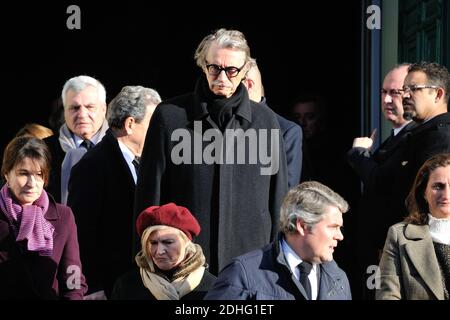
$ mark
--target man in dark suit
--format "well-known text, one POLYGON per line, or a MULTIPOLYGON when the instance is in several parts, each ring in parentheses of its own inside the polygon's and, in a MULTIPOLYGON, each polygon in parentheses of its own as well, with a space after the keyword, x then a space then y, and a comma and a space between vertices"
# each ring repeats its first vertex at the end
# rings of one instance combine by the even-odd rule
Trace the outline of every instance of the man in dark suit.
POLYGON ((370 224, 366 224, 365 231, 375 230, 373 223, 378 223, 377 239, 385 239, 388 227, 402 220, 407 214, 406 199, 418 171, 422 164, 433 155, 450 152, 450 115, 447 111, 449 95, 449 73, 445 67, 435 63, 421 62, 410 66, 401 91, 404 111, 403 118, 408 119, 413 119, 417 126, 405 133, 387 160, 373 167, 370 176, 373 182, 367 184, 375 193, 379 200, 372 202, 373 206, 367 213, 362 211, 362 215, 369 215, 370 224))
POLYGON ((48 185, 46 189, 54 197, 56 201, 66 204, 67 200, 67 188, 71 169, 91 147, 98 143, 103 137, 108 127, 105 117, 106 111, 106 92, 104 86, 97 80, 88 76, 78 76, 70 79, 65 83, 62 92, 62 98, 65 122, 59 130, 59 132, 44 140, 48 146, 52 156, 51 172, 48 185))
POLYGON ((448 104, 450 93, 450 75, 446 67, 435 63, 421 62, 410 65, 403 89, 403 95, 404 117, 408 119, 412 119, 418 124, 416 128, 412 129, 408 137, 405 150, 398 162, 398 169, 399 177, 395 182, 394 187, 398 194, 397 201, 393 204, 400 210, 398 211, 401 216, 405 216, 407 212, 405 204, 405 200, 409 192, 418 171, 425 161, 437 154, 450 152, 450 113, 448 113, 448 104))
MULTIPOLYGON (((302 168, 302 128, 293 122, 286 119, 280 115, 276 114, 280 127, 285 147, 288 172, 288 187, 290 188, 295 186, 300 183, 301 172, 302 168)), ((254 101, 268 106, 264 94, 264 88, 262 82, 262 76, 255 59, 250 59, 250 67, 246 74, 243 84, 246 86, 249 94, 249 98, 254 101)))
POLYGON ((101 142, 83 157, 72 169, 68 204, 73 210, 77 221, 81 256, 83 267, 89 286, 89 298, 96 299, 110 296, 115 280, 133 266, 132 251, 132 242, 134 193, 137 176, 138 160, 141 155, 150 119, 156 106, 161 100, 158 94, 155 90, 138 86, 126 86, 121 91, 109 104, 107 119, 110 128, 101 142))
POLYGON ((156 108, 147 135, 136 190, 135 217, 147 207, 172 202, 188 208, 196 217, 203 230, 197 240, 203 249, 212 273, 216 274, 234 257, 268 243, 276 237, 278 230, 279 208, 287 189, 287 171, 284 147, 279 124, 274 113, 268 108, 249 99, 247 91, 242 81, 248 68, 250 49, 244 36, 240 31, 220 29, 204 38, 197 48, 194 58, 202 71, 193 92, 164 101, 156 108))
POLYGON ((358 289, 362 291, 363 298, 374 298, 374 290, 369 291, 365 285, 366 279, 371 274, 367 274, 367 268, 372 265, 377 265, 391 219, 386 218, 390 199, 390 189, 394 172, 389 175, 384 174, 384 168, 389 166, 392 161, 396 161, 395 153, 401 152, 402 144, 408 133, 416 124, 403 118, 402 89, 408 70, 409 64, 403 64, 395 67, 386 74, 381 88, 381 109, 385 119, 391 123, 392 127, 391 135, 374 151, 371 150, 373 143, 373 137, 363 137, 355 138, 352 149, 348 151, 347 158, 348 162, 357 173, 364 185, 364 191, 360 203, 358 220, 357 243, 359 271, 358 276, 362 285, 358 289))
POLYGON ((343 238, 340 228, 344 225, 342 216, 348 209, 348 204, 342 197, 327 187, 317 182, 312 181, 300 184, 290 190, 284 200, 280 215, 280 232, 277 239, 263 248, 234 258, 231 263, 221 271, 213 289, 209 291, 205 299, 214 300, 350 300, 352 297, 347 277, 344 271, 339 268, 333 258, 334 249, 343 238))

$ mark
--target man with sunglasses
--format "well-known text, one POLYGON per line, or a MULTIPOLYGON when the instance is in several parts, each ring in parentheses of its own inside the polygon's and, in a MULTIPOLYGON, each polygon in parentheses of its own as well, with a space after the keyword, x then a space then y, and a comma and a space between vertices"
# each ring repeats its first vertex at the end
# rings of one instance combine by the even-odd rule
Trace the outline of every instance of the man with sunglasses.
POLYGON ((147 134, 137 182, 135 205, 135 216, 149 206, 173 202, 188 208, 197 218, 203 230, 197 241, 203 249, 212 274, 216 274, 234 257, 262 246, 274 239, 278 230, 279 211, 282 200, 287 191, 287 169, 283 141, 276 115, 267 107, 250 100, 245 86, 241 83, 249 67, 250 49, 244 36, 240 31, 220 29, 204 38, 197 48, 195 55, 196 62, 203 72, 196 82, 194 92, 162 102, 154 112, 147 134), (268 174, 263 174, 265 167, 258 157, 267 152, 260 146, 268 141, 269 145, 267 155, 280 166, 268 174), (247 141, 257 139, 257 143, 238 143, 232 149, 228 148, 234 140, 247 141), (230 132, 237 135, 229 141, 228 137, 230 132))

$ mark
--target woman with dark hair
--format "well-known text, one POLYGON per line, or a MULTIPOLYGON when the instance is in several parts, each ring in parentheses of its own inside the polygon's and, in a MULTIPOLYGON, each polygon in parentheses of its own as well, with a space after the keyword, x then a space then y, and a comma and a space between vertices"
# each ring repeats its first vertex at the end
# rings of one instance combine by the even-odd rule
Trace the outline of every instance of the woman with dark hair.
POLYGON ((43 188, 47 184, 50 170, 50 155, 46 145, 42 140, 32 137, 17 137, 8 144, 4 153, 1 173, 7 183, 0 189, 0 299, 82 299, 87 287, 81 269, 76 225, 71 209, 67 207, 56 203, 43 188))
POLYGON ((439 154, 427 160, 419 170, 407 200, 409 215, 404 221, 391 227, 388 234, 380 263, 380 287, 376 293, 377 299, 438 300, 449 300, 450 282, 450 154, 439 154))
POLYGON ((136 223, 137 231, 141 239, 142 250, 136 255, 136 262, 139 267, 122 276, 116 283, 112 295, 112 299, 135 300, 202 300, 208 290, 212 288, 216 278, 206 270, 207 266, 202 248, 191 240, 200 233, 200 224, 187 208, 170 203, 162 206, 152 206, 146 209, 139 215, 136 223))

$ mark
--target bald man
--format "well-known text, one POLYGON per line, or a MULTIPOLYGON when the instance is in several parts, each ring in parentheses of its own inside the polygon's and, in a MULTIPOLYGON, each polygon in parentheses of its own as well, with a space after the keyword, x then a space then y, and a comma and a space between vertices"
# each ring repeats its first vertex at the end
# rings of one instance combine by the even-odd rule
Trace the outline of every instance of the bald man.
MULTIPOLYGON (((353 146, 346 155, 349 163, 359 176, 364 185, 364 191, 359 209, 357 234, 358 255, 360 270, 362 277, 361 282, 365 284, 367 279, 371 274, 366 272, 371 265, 377 265, 386 236, 386 232, 392 221, 392 211, 390 206, 392 201, 391 187, 394 183, 397 176, 396 166, 398 155, 402 154, 408 133, 417 125, 403 117, 402 88, 408 72, 409 64, 403 64, 395 67, 386 74, 381 91, 381 109, 385 119, 391 123, 392 127, 391 135, 382 143, 378 149, 372 152, 374 134, 370 137, 359 137, 354 139, 353 146)), ((374 298, 374 290, 364 289, 363 298, 370 299, 374 298)))

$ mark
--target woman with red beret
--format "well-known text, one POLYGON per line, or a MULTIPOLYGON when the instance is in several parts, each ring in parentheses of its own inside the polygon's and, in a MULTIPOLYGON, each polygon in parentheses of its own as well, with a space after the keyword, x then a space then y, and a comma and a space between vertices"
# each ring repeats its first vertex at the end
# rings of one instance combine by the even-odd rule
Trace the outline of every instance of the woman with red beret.
POLYGON ((136 262, 139 268, 131 271, 119 278, 115 285, 112 295, 112 299, 135 300, 202 300, 217 278, 208 272, 204 254, 200 246, 192 242, 193 237, 200 233, 200 226, 198 222, 188 209, 172 203, 161 206, 152 206, 144 210, 139 216, 136 223, 137 231, 141 239, 142 250, 136 255, 136 262))

